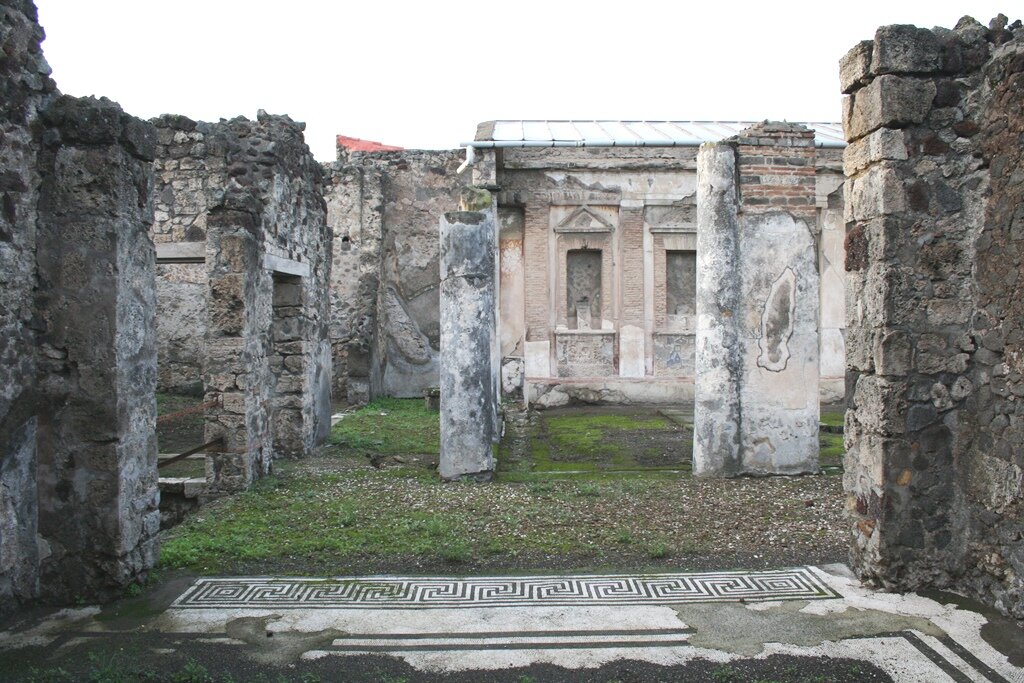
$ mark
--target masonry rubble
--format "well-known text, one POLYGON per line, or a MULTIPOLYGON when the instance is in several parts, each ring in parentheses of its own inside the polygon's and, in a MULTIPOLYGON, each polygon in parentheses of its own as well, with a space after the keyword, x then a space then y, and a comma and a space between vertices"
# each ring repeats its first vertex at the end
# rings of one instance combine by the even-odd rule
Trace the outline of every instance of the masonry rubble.
POLYGON ((858 43, 841 62, 844 123, 849 142, 844 160, 847 177, 848 391, 851 401, 846 420, 845 484, 854 521, 852 563, 862 577, 890 589, 950 588, 977 596, 1018 619, 1024 618, 1024 404, 1024 282, 1017 276, 1024 239, 1024 97, 1024 28, 1000 15, 986 27, 966 16, 951 30, 898 25, 879 28, 873 40, 858 43))
POLYGON ((31 2, 5 0, 0 3, 0 40, 4 54, 0 103, 0 249, 4 286, 0 288, 0 527, 0 614, 37 597, 67 602, 81 595, 111 597, 151 567, 156 560, 159 517, 156 472, 155 414, 154 255, 149 236, 155 131, 149 124, 128 115, 110 100, 66 97, 57 91, 39 47, 43 35, 31 2))

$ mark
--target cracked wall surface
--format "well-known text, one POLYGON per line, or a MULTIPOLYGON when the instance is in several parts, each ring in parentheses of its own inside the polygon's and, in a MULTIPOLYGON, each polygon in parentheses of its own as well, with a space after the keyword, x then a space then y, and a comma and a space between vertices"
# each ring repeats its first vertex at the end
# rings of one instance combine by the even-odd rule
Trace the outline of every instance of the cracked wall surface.
POLYGON ((1024 467, 1024 381, 1020 259, 1024 228, 1021 142, 1024 137, 1024 28, 999 16, 987 28, 967 16, 952 30, 888 25, 850 51, 840 64, 845 103, 844 126, 849 143, 844 158, 847 176, 848 390, 846 484, 853 521, 853 565, 862 577, 894 590, 947 586, 978 596, 1017 618, 1024 618, 1024 541, 1022 537, 1022 471, 1024 467))
POLYGON ((707 476, 811 473, 818 470, 819 275, 817 259, 816 157, 812 131, 799 125, 767 122, 752 126, 726 142, 703 144, 698 157, 697 224, 697 276, 696 393, 694 427, 694 473, 707 476))
POLYGON ((110 100, 62 96, 57 92, 39 47, 43 35, 31 1, 0 1, 0 39, 5 57, 0 68, 0 200, 0 276, 5 284, 0 290, 0 534, 0 613, 36 597, 66 601, 79 597, 111 597, 145 572, 156 560, 158 526, 155 426, 154 251, 148 233, 153 214, 150 199, 155 133, 150 125, 128 115, 110 100))
POLYGON ((424 389, 438 386, 440 325, 437 224, 440 216, 451 207, 466 179, 454 173, 462 160, 459 152, 411 150, 388 152, 349 152, 340 161, 325 165, 328 220, 334 236, 330 331, 333 350, 335 394, 351 403, 364 403, 379 395, 421 397, 424 389))
MULTIPOLYGON (((327 335, 332 236, 327 228, 322 171, 303 139, 304 124, 260 111, 256 121, 241 117, 216 123, 196 122, 181 116, 166 115, 154 121, 158 131, 158 221, 153 232, 160 244, 178 247, 198 243, 203 245, 201 300, 191 308, 203 317, 193 329, 203 333, 198 360, 207 402, 218 402, 206 411, 205 441, 224 439, 223 450, 207 457, 207 479, 213 491, 245 490, 258 477, 269 472, 273 458, 308 455, 326 436, 330 422, 331 346, 327 335)), ((160 310, 171 315, 170 302, 160 310)), ((168 288, 182 283, 164 282, 168 288)))

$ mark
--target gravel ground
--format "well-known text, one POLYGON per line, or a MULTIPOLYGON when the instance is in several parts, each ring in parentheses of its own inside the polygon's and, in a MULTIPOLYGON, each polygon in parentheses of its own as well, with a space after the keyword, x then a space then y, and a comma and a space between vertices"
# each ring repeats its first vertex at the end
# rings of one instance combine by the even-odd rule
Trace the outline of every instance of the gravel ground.
POLYGON ((165 556, 184 558, 183 549, 194 548, 199 561, 170 564, 202 573, 235 572, 282 572, 320 574, 392 572, 445 573, 604 570, 751 568, 845 561, 847 550, 841 477, 828 475, 710 480, 679 476, 624 475, 479 485, 438 483, 430 473, 412 468, 371 468, 351 458, 321 457, 294 463, 280 472, 272 488, 226 499, 207 507, 181 527, 171 530, 165 556), (255 528, 263 529, 259 539, 267 550, 240 541, 255 528))

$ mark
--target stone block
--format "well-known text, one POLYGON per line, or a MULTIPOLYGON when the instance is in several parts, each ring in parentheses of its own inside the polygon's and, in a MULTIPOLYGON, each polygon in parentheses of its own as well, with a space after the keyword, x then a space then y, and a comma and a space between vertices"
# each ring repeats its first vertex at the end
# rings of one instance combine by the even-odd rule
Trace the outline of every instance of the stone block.
POLYGON ((550 352, 550 342, 546 340, 544 341, 528 341, 524 343, 525 357, 525 372, 527 378, 551 377, 550 352))
POLYGON ((849 50, 840 60, 840 84, 842 93, 848 94, 868 83, 873 75, 871 70, 873 41, 866 40, 859 43, 849 50))
POLYGON ((864 137, 850 143, 843 151, 843 157, 844 171, 847 176, 852 176, 874 163, 884 161, 899 161, 908 159, 907 144, 904 131, 899 129, 881 128, 864 137))
POLYGON ((897 128, 909 124, 922 123, 930 110, 936 91, 934 82, 917 78, 891 75, 884 75, 875 78, 871 83, 845 99, 842 125, 849 143, 883 127, 897 128))
POLYGON ((881 27, 876 31, 871 58, 871 70, 874 75, 889 74, 926 74, 938 71, 942 64, 939 40, 931 30, 910 25, 891 25, 881 27))
POLYGON ((897 169, 888 163, 883 163, 871 167, 864 173, 852 181, 850 202, 853 220, 864 221, 880 216, 902 214, 906 208, 906 186, 903 178, 897 169))
POLYGON ((857 381, 853 400, 856 407, 856 416, 858 421, 865 429, 880 435, 895 436, 902 434, 905 429, 904 417, 907 409, 906 391, 908 386, 905 381, 871 375, 864 375, 857 381))
POLYGON ((645 334, 643 329, 632 325, 623 325, 619 332, 619 374, 623 377, 643 377, 645 373, 645 334))
POLYGON ((875 372, 881 376, 891 376, 896 377, 905 376, 911 371, 912 353, 912 347, 910 339, 905 332, 898 330, 877 331, 874 341, 873 357, 875 372))

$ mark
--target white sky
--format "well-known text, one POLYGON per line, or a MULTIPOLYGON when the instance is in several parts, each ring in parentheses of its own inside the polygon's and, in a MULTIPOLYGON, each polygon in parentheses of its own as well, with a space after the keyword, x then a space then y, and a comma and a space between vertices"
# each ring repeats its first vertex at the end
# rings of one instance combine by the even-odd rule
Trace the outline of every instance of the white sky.
POLYGON ((839 121, 838 59, 859 40, 871 38, 879 25, 895 23, 951 27, 966 13, 984 23, 1016 2, 979 0, 850 0, 842 2, 704 0, 698 3, 625 0, 618 2, 545 0, 395 2, 388 0, 36 0, 47 37, 43 47, 59 88, 70 95, 106 95, 137 116, 148 118, 164 113, 180 113, 200 121, 254 114, 261 108, 307 122, 306 139, 319 160, 334 159, 334 135, 339 133, 408 147, 451 148, 473 138, 477 122, 494 119, 647 119, 839 121))

